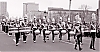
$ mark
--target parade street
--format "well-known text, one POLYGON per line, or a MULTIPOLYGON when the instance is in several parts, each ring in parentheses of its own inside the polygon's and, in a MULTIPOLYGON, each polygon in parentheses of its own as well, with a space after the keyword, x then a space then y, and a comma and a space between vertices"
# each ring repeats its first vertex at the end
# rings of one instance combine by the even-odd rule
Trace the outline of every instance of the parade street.
MULTIPOLYGON (((66 35, 63 37, 63 41, 61 42, 58 41, 58 37, 55 38, 55 43, 52 43, 51 37, 50 36, 50 40, 49 40, 45 43, 43 42, 42 35, 41 37, 37 36, 37 42, 35 43, 33 43, 31 34, 30 36, 29 34, 28 37, 27 43, 23 43, 21 39, 20 42, 19 46, 15 46, 15 42, 13 41, 14 37, 15 36, 10 37, 7 35, 2 31, 1 32, 1 27, 0 30, 0 51, 41 51, 45 52, 43 51, 47 52, 48 51, 49 52, 50 51, 54 52, 52 51, 56 52, 60 51, 58 52, 64 52, 71 51, 76 52, 80 50, 75 50, 74 47, 74 40, 72 36, 71 38, 71 42, 70 43, 66 41, 67 36, 66 35)), ((97 51, 95 52, 99 52, 100 50, 99 51, 100 47, 99 49, 100 45, 98 44, 100 44, 99 40, 100 42, 100 39, 96 38, 95 46, 96 50, 94 50, 89 49, 90 38, 88 37, 83 37, 83 46, 82 44, 83 50, 81 51, 85 52, 83 51, 89 52, 87 51, 91 52, 94 51, 93 52, 97 51)))

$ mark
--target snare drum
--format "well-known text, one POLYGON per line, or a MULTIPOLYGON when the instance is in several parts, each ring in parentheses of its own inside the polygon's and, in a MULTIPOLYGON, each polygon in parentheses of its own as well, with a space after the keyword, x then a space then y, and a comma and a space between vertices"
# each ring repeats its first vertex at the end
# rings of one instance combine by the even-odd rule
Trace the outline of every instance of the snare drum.
POLYGON ((66 34, 66 30, 62 30, 61 32, 62 34, 66 34))
POLYGON ((38 27, 33 27, 35 29, 38 27))
POLYGON ((60 28, 58 29, 62 29, 64 28, 60 28))
POLYGON ((40 34, 40 30, 35 30, 35 34, 37 35, 40 34))
POLYGON ((54 30, 54 35, 58 35, 59 33, 60 32, 56 30, 55 32, 54 30))
POLYGON ((46 35, 50 35, 51 31, 47 30, 45 32, 46 35))
POLYGON ((68 32, 72 35, 74 35, 76 33, 73 31, 68 32))
POLYGON ((91 30, 91 32, 96 32, 96 30, 91 30))

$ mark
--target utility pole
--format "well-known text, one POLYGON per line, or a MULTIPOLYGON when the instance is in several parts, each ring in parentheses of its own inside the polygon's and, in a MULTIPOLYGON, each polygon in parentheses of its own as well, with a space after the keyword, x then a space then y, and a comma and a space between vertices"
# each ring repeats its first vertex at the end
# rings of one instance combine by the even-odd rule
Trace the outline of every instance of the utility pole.
POLYGON ((26 3, 25 2, 26 8, 26 15, 27 13, 27 8, 28 4, 26 3))
POLYGON ((28 18, 27 13, 28 13, 27 8, 28 4, 27 3, 23 3, 25 4, 26 11, 24 15, 25 25, 27 24, 27 16, 28 18))
POLYGON ((73 0, 69 0, 69 18, 71 23, 71 15, 70 12, 71 14, 70 8, 71 10, 71 1, 73 0))

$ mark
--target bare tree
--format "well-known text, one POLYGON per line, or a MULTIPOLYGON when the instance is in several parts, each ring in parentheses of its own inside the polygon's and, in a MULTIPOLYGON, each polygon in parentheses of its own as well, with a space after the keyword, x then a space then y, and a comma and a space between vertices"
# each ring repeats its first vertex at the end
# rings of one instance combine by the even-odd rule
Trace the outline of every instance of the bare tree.
POLYGON ((87 5, 84 4, 82 5, 81 6, 79 9, 86 10, 91 9, 91 7, 87 5))
POLYGON ((78 8, 83 10, 83 16, 84 16, 82 20, 84 23, 84 17, 86 17, 88 13, 88 9, 89 9, 93 8, 87 5, 84 4, 82 5, 78 8))

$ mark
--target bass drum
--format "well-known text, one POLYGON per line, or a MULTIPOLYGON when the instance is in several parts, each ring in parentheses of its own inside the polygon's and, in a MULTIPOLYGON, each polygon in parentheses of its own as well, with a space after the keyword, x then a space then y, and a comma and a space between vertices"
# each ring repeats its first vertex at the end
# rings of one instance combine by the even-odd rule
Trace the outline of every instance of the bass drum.
POLYGON ((54 30, 54 35, 58 35, 59 33, 60 32, 56 30, 55 32, 54 30))
POLYGON ((38 35, 40 34, 40 30, 35 30, 35 34, 38 35))
POLYGON ((45 32, 46 35, 50 35, 51 31, 47 30, 45 32))

